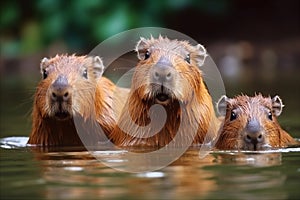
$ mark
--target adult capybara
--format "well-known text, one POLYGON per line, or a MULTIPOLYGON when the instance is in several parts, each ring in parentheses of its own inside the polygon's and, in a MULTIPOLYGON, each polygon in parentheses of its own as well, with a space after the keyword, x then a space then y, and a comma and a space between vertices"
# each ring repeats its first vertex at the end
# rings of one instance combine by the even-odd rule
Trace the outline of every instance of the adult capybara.
POLYGON ((202 71, 198 68, 203 65, 206 55, 207 57, 206 49, 200 44, 193 46, 186 41, 171 40, 166 37, 159 36, 156 40, 152 37, 149 39, 141 38, 136 47, 139 60, 133 75, 131 89, 126 103, 120 116, 118 124, 110 136, 111 140, 119 146, 163 147, 173 141, 176 146, 197 145, 203 143, 204 139, 209 131, 209 137, 213 138, 218 129, 218 121, 215 115, 211 97, 202 78, 202 71), (164 113, 158 109, 163 107, 166 117, 161 117, 164 113), (154 104, 159 106, 154 108, 154 104))
POLYGON ((216 148, 226 150, 236 149, 247 150, 261 150, 274 147, 285 147, 290 144, 295 144, 296 142, 287 132, 282 129, 277 120, 277 117, 281 114, 283 106, 282 100, 278 96, 272 97, 264 97, 260 94, 253 97, 242 95, 237 96, 234 98, 229 98, 225 96, 221 97, 217 105, 219 113, 225 116, 225 120, 223 125, 220 129, 220 135, 215 146, 216 148))
MULTIPOLYGON (((62 146, 73 146, 82 145, 82 141, 78 135, 74 120, 75 118, 81 120, 78 124, 82 125, 89 122, 86 127, 93 124, 93 119, 103 130, 105 134, 111 132, 116 122, 117 117, 120 113, 123 99, 126 98, 126 92, 121 89, 120 90, 109 80, 102 76, 104 69, 102 61, 98 56, 94 57, 69 55, 58 55, 50 59, 45 58, 41 61, 40 68, 42 75, 42 79, 39 83, 35 92, 32 115, 32 131, 28 143, 31 144, 45 146, 51 145, 62 146), (122 96, 121 101, 112 97, 122 96)), ((97 134, 87 133, 90 131, 86 129, 87 135, 92 140, 92 144, 96 144, 100 136, 99 130, 92 130, 97 134)))

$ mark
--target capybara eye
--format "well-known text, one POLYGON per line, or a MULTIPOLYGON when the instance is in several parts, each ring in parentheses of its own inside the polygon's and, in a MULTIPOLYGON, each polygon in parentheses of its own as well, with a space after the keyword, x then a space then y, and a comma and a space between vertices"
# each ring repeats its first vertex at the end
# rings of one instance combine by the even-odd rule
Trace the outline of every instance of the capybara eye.
POLYGON ((44 68, 43 71, 42 75, 43 79, 46 79, 48 75, 48 73, 44 68))
POLYGON ((190 64, 190 54, 187 54, 187 55, 184 60, 188 63, 190 64))
POLYGON ((272 119, 272 114, 269 110, 268 115, 268 117, 271 121, 272 119))
POLYGON ((237 114, 233 111, 232 110, 230 117, 230 121, 232 121, 236 119, 237 118, 237 114))
POLYGON ((144 60, 148 59, 150 56, 151 54, 148 50, 145 52, 145 56, 144 60))
POLYGON ((82 76, 87 79, 88 77, 87 69, 86 68, 83 72, 82 76))

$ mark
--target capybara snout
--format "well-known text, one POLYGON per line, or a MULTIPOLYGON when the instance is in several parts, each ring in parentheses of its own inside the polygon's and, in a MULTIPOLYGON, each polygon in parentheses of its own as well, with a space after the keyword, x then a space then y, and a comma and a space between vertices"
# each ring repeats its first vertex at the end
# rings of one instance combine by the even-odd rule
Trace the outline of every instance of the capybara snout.
POLYGON ((256 119, 251 119, 247 124, 245 130, 245 132, 243 138, 246 143, 251 143, 254 147, 254 148, 258 145, 256 144, 260 144, 264 142, 264 138, 265 136, 263 132, 262 133, 263 128, 261 127, 260 122, 256 119))
POLYGON ((152 81, 154 81, 156 83, 163 85, 169 83, 173 81, 174 73, 175 73, 173 67, 172 69, 172 64, 169 60, 169 59, 165 57, 161 57, 157 63, 153 66, 152 75, 152 81))
POLYGON ((168 103, 174 94, 173 94, 176 78, 175 79, 176 73, 176 71, 168 58, 162 56, 156 64, 154 64, 150 71, 151 75, 151 80, 152 90, 155 95, 154 94, 157 103, 168 103))
POLYGON ((48 95, 49 101, 48 105, 52 108, 52 112, 55 117, 59 120, 64 120, 69 118, 72 114, 70 111, 71 110, 72 100, 72 87, 69 85, 67 77, 63 75, 59 75, 49 88, 48 95))
POLYGON ((68 100, 66 99, 70 97, 69 93, 70 91, 70 86, 69 86, 67 77, 62 75, 59 75, 58 77, 51 86, 51 94, 53 98, 53 100, 59 100, 57 101, 64 100, 68 100))

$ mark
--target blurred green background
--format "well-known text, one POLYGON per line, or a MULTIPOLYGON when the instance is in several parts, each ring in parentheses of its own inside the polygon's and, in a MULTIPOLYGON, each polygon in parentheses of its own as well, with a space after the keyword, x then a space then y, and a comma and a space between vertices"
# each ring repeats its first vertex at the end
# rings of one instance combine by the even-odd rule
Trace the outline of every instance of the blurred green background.
POLYGON ((252 95, 256 92, 261 92, 266 95, 280 94, 286 106, 280 120, 281 124, 296 137, 300 137, 300 110, 299 106, 300 98, 300 66, 300 5, 299 1, 268 0, 264 1, 212 0, 168 0, 164 1, 78 0, 38 0, 32 1, 2 0, 0 4, 0 37, 1 45, 0 68, 1 83, 0 96, 0 137, 19 135, 27 136, 30 132, 31 126, 30 115, 35 87, 40 78, 39 69, 39 62, 44 56, 51 57, 59 53, 66 53, 87 54, 102 41, 115 34, 132 28, 154 26, 177 30, 191 37, 205 46, 220 69, 226 87, 227 95, 231 96, 242 93, 252 95))

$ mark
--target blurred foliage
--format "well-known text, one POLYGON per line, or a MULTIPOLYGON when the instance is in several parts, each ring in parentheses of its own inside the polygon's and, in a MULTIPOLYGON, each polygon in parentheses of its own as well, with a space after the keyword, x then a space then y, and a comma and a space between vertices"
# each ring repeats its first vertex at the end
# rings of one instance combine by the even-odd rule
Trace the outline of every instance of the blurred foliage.
POLYGON ((171 13, 187 8, 195 7, 202 12, 214 15, 220 15, 228 10, 229 1, 225 1, 209 0, 211 1, 183 0, 149 1, 128 1, 116 0, 112 1, 104 0, 38 0, 31 1, 5 0, 1 2, 0 23, 1 33, 0 37, 1 45, 1 55, 7 57, 14 57, 22 55, 27 55, 41 50, 57 42, 64 43, 70 50, 87 49, 113 35, 131 28, 146 26, 165 26, 165 19, 171 13))

